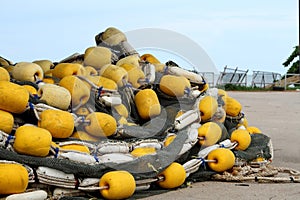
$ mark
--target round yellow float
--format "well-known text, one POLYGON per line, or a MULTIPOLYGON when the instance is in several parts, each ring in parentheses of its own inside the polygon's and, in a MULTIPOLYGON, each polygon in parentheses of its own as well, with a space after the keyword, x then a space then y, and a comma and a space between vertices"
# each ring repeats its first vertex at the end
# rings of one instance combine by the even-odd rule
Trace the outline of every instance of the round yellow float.
POLYGON ((109 48, 104 47, 100 47, 96 46, 97 47, 90 47, 85 50, 84 57, 84 65, 87 66, 91 66, 97 69, 97 70, 101 69, 102 66, 109 64, 111 64, 112 54, 112 53, 109 48))
POLYGON ((24 126, 26 125, 18 127, 15 134, 15 140, 13 146, 14 150, 19 153, 34 156, 44 157, 48 155, 51 146, 52 138, 51 134, 48 130, 41 128, 33 126, 24 126))
POLYGON ((137 107, 138 113, 142 119, 148 120, 149 119, 152 117, 159 115, 161 111, 161 107, 157 96, 155 92, 151 89, 145 89, 140 91, 136 94, 134 99, 136 107, 137 107))
POLYGON ((214 97, 210 96, 206 96, 202 98, 199 103, 198 108, 200 112, 201 118, 202 121, 206 121, 210 119, 216 113, 218 106, 217 100, 214 97))
POLYGON ((77 131, 73 133, 70 137, 76 138, 81 140, 88 141, 92 141, 94 142, 99 141, 99 138, 91 135, 86 132, 82 131, 77 131))
POLYGON ((67 144, 69 145, 64 145, 60 146, 61 149, 66 150, 78 151, 79 152, 90 154, 90 151, 88 147, 84 145, 76 144, 67 144))
POLYGON ((35 60, 37 61, 33 61, 33 63, 38 64, 42 69, 45 74, 47 72, 50 71, 51 68, 54 67, 54 63, 53 65, 52 61, 48 60, 35 60))
POLYGON ((263 132, 258 128, 254 126, 249 126, 245 128, 247 129, 246 130, 251 134, 259 134, 263 132))
POLYGON ((1 118, 0 123, 0 130, 6 133, 10 134, 13 128, 14 122, 14 118, 12 114, 8 112, 1 110, 0 109, 0 114, 1 118))
POLYGON ((98 71, 93 67, 89 66, 86 66, 85 69, 85 73, 86 75, 84 76, 97 76, 98 75, 98 71))
POLYGON ((15 194, 25 192, 29 182, 28 173, 25 167, 20 164, 10 163, 0 163, 0 195, 4 195, 15 194))
POLYGON ((10 82, 4 81, 0 81, 0 109, 3 110, 13 113, 15 113, 19 114, 24 112, 27 106, 29 98, 29 92, 23 87, 19 85, 10 82))
POLYGON ((157 182, 159 186, 166 189, 170 189, 175 188, 180 186, 185 182, 186 176, 186 172, 184 168, 181 164, 174 162, 172 164, 167 167, 164 171, 159 174, 159 176, 163 176, 165 178, 161 181, 157 182))
POLYGON ((216 144, 220 139, 222 135, 222 131, 220 126, 216 123, 214 122, 206 122, 198 128, 198 137, 200 137, 199 142, 200 145, 206 146, 210 146, 216 144))
POLYGON ((156 149, 153 147, 139 147, 141 148, 137 148, 132 151, 131 150, 131 155, 133 155, 135 157, 140 157, 145 155, 154 154, 156 153, 156 149))
POLYGON ((52 137, 57 138, 66 138, 72 135, 74 128, 74 119, 70 112, 59 110, 49 110, 51 109, 43 111, 40 115, 40 121, 38 121, 38 126, 47 130, 51 133, 52 137))
POLYGON ((185 95, 187 90, 191 90, 191 86, 189 80, 183 76, 165 75, 161 78, 159 85, 159 89, 166 94, 170 96, 177 97, 181 97, 185 95))
POLYGON ((18 62, 13 68, 12 72, 12 77, 17 80, 22 81, 28 81, 35 82, 39 80, 42 80, 44 74, 42 68, 37 64, 29 62, 18 62))
POLYGON ((119 115, 125 118, 127 118, 129 115, 128 111, 124 104, 121 104, 117 105, 113 106, 113 107, 117 112, 119 115))
POLYGON ((126 82, 127 84, 128 79, 128 75, 126 70, 125 69, 115 65, 109 64, 111 65, 106 65, 102 67, 99 73, 102 76, 110 79, 116 82, 118 86, 122 86, 125 84, 122 82, 126 82))
POLYGON ((51 69, 52 75, 53 76, 61 79, 67 76, 74 75, 85 75, 85 70, 83 66, 81 64, 77 63, 59 63, 59 65, 58 63, 52 71, 51 69))
MULTIPOLYGON (((88 80, 89 80, 99 87, 102 87, 106 89, 117 90, 118 88, 118 86, 115 81, 112 80, 108 78, 101 76, 87 76, 88 80)), ((90 89, 92 87, 88 84, 87 84, 90 89)))
POLYGON ((71 103, 71 95, 69 91, 65 88, 57 85, 51 84, 45 84, 40 87, 37 93, 41 100, 45 101, 48 105, 64 110, 67 110, 69 107, 71 103))
POLYGON ((236 142, 239 144, 234 148, 237 150, 246 150, 249 146, 251 142, 251 137, 248 131, 246 130, 240 129, 236 129, 238 130, 234 130, 231 134, 230 138, 231 142, 236 142))
POLYGON ((236 99, 229 96, 228 95, 225 99, 225 110, 227 115, 234 117, 238 116, 242 109, 242 106, 239 101, 236 100, 236 99))
POLYGON ((235 162, 235 157, 232 151, 228 149, 223 148, 219 148, 212 151, 208 154, 207 159, 210 161, 216 161, 214 162, 208 162, 208 166, 213 170, 217 172, 223 172, 230 169, 234 166, 235 162))
POLYGON ((144 79, 145 79, 145 75, 143 71, 139 68, 131 64, 129 64, 125 63, 120 66, 120 67, 124 68, 127 71, 128 75, 128 81, 134 88, 138 88, 141 86, 141 82, 140 84, 139 80, 144 79))
POLYGON ((117 126, 116 120, 110 115, 105 113, 98 112, 94 112, 90 114, 86 117, 87 122, 88 121, 90 121, 89 125, 87 125, 85 126, 85 130, 90 134, 97 137, 106 137, 110 136, 116 132, 117 126))
POLYGON ((99 183, 99 187, 108 187, 105 189, 101 189, 100 192, 102 196, 106 199, 115 199, 113 200, 121 199, 125 199, 130 197, 134 194, 136 186, 134 177, 128 172, 126 171, 110 171, 112 172, 108 172, 102 176, 99 183))
POLYGON ((138 55, 136 54, 132 55, 130 55, 123 58, 119 60, 116 64, 118 66, 120 66, 124 64, 129 64, 139 68, 140 67, 139 63, 140 59, 138 55))
POLYGON ((102 34, 102 40, 107 43, 111 45, 115 45, 119 44, 119 43, 127 40, 126 35, 121 31, 114 27, 110 27, 106 29, 102 34))
POLYGON ((71 96, 72 103, 72 107, 79 105, 79 104, 84 105, 89 99, 90 95, 90 91, 86 84, 77 77, 70 75, 72 76, 67 76, 60 80, 59 85, 65 88, 70 92, 71 96))
POLYGON ((1 67, 0 68, 0 81, 10 81, 10 76, 8 72, 5 68, 1 67))

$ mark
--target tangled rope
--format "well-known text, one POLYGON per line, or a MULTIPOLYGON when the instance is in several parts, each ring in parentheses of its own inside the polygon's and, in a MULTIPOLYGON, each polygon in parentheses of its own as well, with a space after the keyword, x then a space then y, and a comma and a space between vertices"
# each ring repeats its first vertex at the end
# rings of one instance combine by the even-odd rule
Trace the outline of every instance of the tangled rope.
POLYGON ((300 172, 294 169, 282 167, 275 167, 270 165, 266 165, 258 168, 249 166, 250 165, 245 165, 247 166, 239 167, 234 167, 231 172, 226 171, 221 174, 214 174, 211 179, 217 181, 238 182, 251 181, 269 183, 300 183, 300 172), (283 173, 288 174, 290 175, 288 176, 282 176, 283 173))

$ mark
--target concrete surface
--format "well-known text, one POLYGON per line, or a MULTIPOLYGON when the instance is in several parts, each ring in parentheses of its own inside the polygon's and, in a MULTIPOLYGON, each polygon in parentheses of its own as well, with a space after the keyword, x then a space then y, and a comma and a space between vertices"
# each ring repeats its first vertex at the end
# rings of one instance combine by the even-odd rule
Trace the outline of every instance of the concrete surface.
MULTIPOLYGON (((250 126, 257 126, 265 134, 271 137, 274 149, 274 159, 272 165, 276 167, 288 167, 300 171, 300 92, 228 92, 229 95, 237 99, 243 105, 243 109, 250 126)), ((189 188, 179 189, 162 194, 149 197, 142 199, 149 200, 170 199, 174 200, 185 199, 189 200, 204 199, 218 199, 227 200, 231 199, 256 200, 265 199, 280 200, 284 199, 291 200, 295 200, 300 199, 300 183, 268 183, 246 182, 244 184, 207 181, 194 183, 189 188)))

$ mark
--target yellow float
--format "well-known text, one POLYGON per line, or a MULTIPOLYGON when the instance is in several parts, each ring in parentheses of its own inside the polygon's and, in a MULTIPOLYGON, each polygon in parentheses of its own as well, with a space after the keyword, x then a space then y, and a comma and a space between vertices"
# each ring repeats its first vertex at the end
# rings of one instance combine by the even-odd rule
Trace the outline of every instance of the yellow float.
POLYGON ((235 162, 235 157, 232 151, 228 149, 223 148, 219 148, 210 152, 207 157, 208 161, 208 166, 213 170, 217 172, 223 172, 230 169, 234 166, 235 162))
POLYGON ((206 121, 212 118, 212 116, 216 113, 218 106, 217 100, 214 97, 210 96, 206 96, 202 98, 199 103, 198 108, 200 112, 201 118, 202 121, 206 121))
POLYGON ((13 68, 12 72, 12 77, 17 80, 22 81, 26 81, 35 82, 43 79, 44 73, 42 69, 38 64, 29 62, 18 62, 13 68))
POLYGON ((25 192, 29 182, 28 173, 26 168, 20 164, 14 163, 0 163, 0 195, 4 195, 15 194, 25 192))
POLYGON ((213 122, 206 122, 198 128, 198 137, 200 138, 199 140, 199 144, 205 146, 210 146, 216 144, 220 139, 222 135, 222 131, 220 126, 217 123, 213 122))
POLYGON ((85 126, 85 130, 90 134, 93 136, 98 137, 106 137, 110 136, 116 132, 117 126, 116 120, 110 115, 105 113, 98 112, 94 112, 90 114, 86 117, 87 122, 88 121, 90 121, 88 125, 85 126))
POLYGON ((38 122, 38 126, 47 130, 51 133, 52 137, 57 138, 67 138, 72 135, 74 128, 74 119, 71 113, 65 111, 59 110, 49 110, 51 109, 43 111, 40 115, 40 119, 38 122))
POLYGON ((159 85, 159 89, 166 94, 170 96, 177 97, 181 97, 188 93, 191 89, 191 85, 188 79, 183 76, 168 75, 164 75, 161 79, 159 85))
POLYGON ((168 166, 164 171, 158 175, 163 177, 163 180, 157 182, 159 186, 166 189, 170 189, 175 188, 180 186, 185 182, 186 174, 184 167, 180 164, 176 162, 174 162, 168 166))
POLYGON ((72 103, 72 107, 79 105, 79 104, 82 105, 86 104, 90 97, 90 91, 87 85, 81 80, 78 77, 70 75, 71 76, 67 76, 60 80, 59 85, 65 88, 70 92, 71 96, 72 103))
POLYGON ((24 126, 26 125, 18 127, 15 134, 15 140, 13 146, 14 150, 19 153, 22 154, 34 156, 43 157, 47 156, 50 150, 52 139, 51 133, 48 130, 41 128, 33 126, 24 126))
POLYGON ((232 132, 230 138, 231 142, 236 142, 239 144, 234 148, 237 150, 246 150, 249 146, 251 142, 251 137, 248 131, 243 129, 237 129, 232 132))
POLYGON ((0 109, 3 110, 13 113, 15 113, 19 114, 24 112, 27 106, 29 98, 29 92, 23 87, 19 85, 10 82, 4 81, 0 81, 0 109))
POLYGON ((2 131, 8 134, 10 134, 13 128, 14 122, 14 118, 12 114, 8 112, 1 110, 0 111, 0 119, 1 117, 0 124, 0 131, 2 131))
POLYGON ((91 66, 98 70, 101 69, 102 66, 109 64, 111 64, 112 54, 112 53, 108 48, 104 47, 90 47, 86 49, 84 55, 84 65, 87 66, 91 66))
POLYGON ((159 115, 161 111, 161 107, 157 96, 155 92, 151 89, 146 89, 139 91, 135 96, 134 100, 139 114, 141 118, 147 120, 155 116, 159 115))
POLYGON ((106 199, 115 199, 113 200, 121 199, 125 199, 130 197, 134 194, 136 186, 134 177, 128 172, 126 171, 110 171, 112 172, 108 172, 102 176, 99 183, 99 187, 103 187, 106 189, 101 189, 100 192, 102 196, 106 199))

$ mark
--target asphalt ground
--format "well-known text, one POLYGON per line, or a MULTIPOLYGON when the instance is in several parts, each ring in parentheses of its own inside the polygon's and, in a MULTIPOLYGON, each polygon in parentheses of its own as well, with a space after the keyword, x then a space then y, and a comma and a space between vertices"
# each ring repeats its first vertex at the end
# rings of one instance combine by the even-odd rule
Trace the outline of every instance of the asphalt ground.
MULTIPOLYGON (((257 126, 262 132, 270 137, 272 141, 274 150, 274 158, 271 165, 275 167, 280 167, 291 168, 300 171, 300 92, 228 92, 228 94, 238 100, 243 106, 242 110, 248 120, 249 126, 257 126)), ((230 200, 234 199, 253 200, 262 200, 266 199, 279 200, 285 199, 290 200, 295 200, 300 199, 300 183, 263 183, 252 181, 244 182, 240 183, 236 182, 228 182, 205 181, 193 183, 191 186, 170 191, 157 195, 152 195, 142 199, 149 200, 170 199, 174 200, 185 199, 190 200, 203 199, 215 199, 230 200)), ((286 177, 290 176, 286 173, 286 177)))

